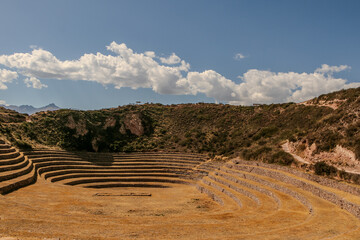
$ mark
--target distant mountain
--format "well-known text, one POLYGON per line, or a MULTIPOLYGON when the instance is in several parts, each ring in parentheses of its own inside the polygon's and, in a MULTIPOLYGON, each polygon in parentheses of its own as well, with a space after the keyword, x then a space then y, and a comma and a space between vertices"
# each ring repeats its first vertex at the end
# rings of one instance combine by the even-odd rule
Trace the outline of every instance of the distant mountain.
POLYGON ((53 103, 52 103, 48 105, 43 107, 37 108, 34 107, 30 105, 20 105, 22 106, 10 105, 6 106, 4 105, 0 105, 1 106, 5 108, 10 109, 16 111, 20 113, 25 113, 30 115, 35 113, 37 112, 46 111, 50 111, 59 110, 60 108, 53 103))

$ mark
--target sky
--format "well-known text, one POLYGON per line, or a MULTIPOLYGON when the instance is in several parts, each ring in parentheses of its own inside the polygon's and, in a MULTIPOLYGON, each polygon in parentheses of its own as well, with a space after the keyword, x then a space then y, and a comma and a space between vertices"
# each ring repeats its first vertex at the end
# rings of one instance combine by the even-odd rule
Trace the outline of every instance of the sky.
POLYGON ((184 0, 180 1, 162 0, 95 1, 91 0, 32 1, 2 0, 0 4, 0 104, 42 106, 53 103, 63 108, 84 109, 98 109, 130 104, 137 101, 170 104, 203 102, 248 105, 259 103, 301 102, 331 91, 360 86, 360 1, 340 0, 301 0, 297 1, 289 0, 234 0, 184 0))

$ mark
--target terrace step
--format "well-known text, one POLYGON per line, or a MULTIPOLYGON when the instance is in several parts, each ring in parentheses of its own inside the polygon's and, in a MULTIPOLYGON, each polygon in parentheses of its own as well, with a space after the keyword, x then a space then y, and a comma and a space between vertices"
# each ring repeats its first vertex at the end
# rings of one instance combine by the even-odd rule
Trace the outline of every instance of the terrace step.
POLYGON ((317 196, 333 203, 343 208, 355 216, 360 218, 360 211, 359 198, 355 196, 349 198, 346 193, 333 188, 323 186, 315 182, 310 181, 291 174, 289 173, 264 167, 247 165, 243 165, 238 163, 239 164, 233 165, 233 168, 243 171, 251 172, 256 174, 265 175, 274 179, 293 186, 295 188, 301 189, 312 193, 317 196))
POLYGON ((158 177, 177 178, 187 178, 185 177, 187 176, 178 174, 158 173, 143 173, 139 174, 135 173, 126 173, 128 174, 120 173, 96 173, 92 172, 94 173, 82 174, 67 174, 51 178, 50 179, 51 182, 56 182, 69 179, 84 178, 97 178, 104 177, 102 178, 121 177, 158 177))
POLYGON ((73 164, 76 163, 85 165, 110 166, 118 167, 122 166, 126 167, 127 166, 162 166, 167 165, 165 166, 184 167, 191 168, 195 166, 195 164, 185 164, 174 163, 170 161, 148 162, 147 161, 143 162, 140 161, 136 162, 112 162, 88 161, 83 159, 77 158, 67 158, 57 157, 55 158, 31 158, 34 163, 44 163, 49 162, 47 163, 64 162, 69 162, 69 164, 73 164))
POLYGON ((10 165, 19 163, 23 161, 24 160, 24 156, 23 153, 20 153, 17 157, 8 159, 1 159, 0 162, 0 166, 10 165))
POLYGON ((16 149, 11 146, 6 144, 7 145, 0 145, 0 153, 6 153, 16 151, 16 149))
POLYGON ((51 173, 55 171, 66 170, 83 170, 90 171, 88 170, 97 171, 107 171, 128 172, 175 172, 180 173, 180 172, 184 173, 187 172, 187 169, 169 168, 149 168, 143 169, 145 168, 131 169, 118 168, 108 167, 88 166, 76 165, 61 165, 63 164, 55 165, 49 164, 44 166, 40 166, 36 164, 35 165, 35 166, 39 174, 41 175, 44 173, 51 173))
POLYGON ((71 169, 67 169, 63 170, 62 167, 51 166, 49 167, 40 168, 39 173, 44 175, 45 180, 46 179, 63 175, 70 174, 124 174, 158 174, 162 173, 167 174, 174 174, 187 176, 187 172, 181 171, 175 171, 169 170, 165 171, 160 169, 161 170, 151 170, 153 169, 147 170, 124 170, 102 169, 76 169, 78 168, 71 169))
POLYGON ((36 182, 37 176, 34 168, 31 168, 31 171, 27 173, 23 174, 11 179, 3 181, 0 181, 0 194, 4 195, 19 189, 23 187, 25 187, 36 182))
POLYGON ((234 201, 239 208, 241 208, 243 205, 241 200, 233 193, 231 189, 226 186, 221 184, 208 176, 206 178, 205 176, 202 180, 203 183, 212 187, 222 193, 226 195, 234 201))
POLYGON ((96 181, 100 181, 101 185, 108 185, 109 181, 118 186, 128 185, 130 180, 133 182, 129 185, 140 185, 141 181, 147 185, 150 180, 154 186, 160 184, 157 182, 173 184, 188 184, 192 182, 187 180, 196 175, 193 168, 205 160, 205 156, 201 156, 192 154, 170 153, 142 153, 120 154, 110 154, 106 153, 102 154, 82 152, 69 152, 54 150, 46 150, 42 149, 33 151, 26 152, 26 155, 31 159, 38 174, 51 181, 69 185, 78 185, 95 184, 99 187, 96 181))
POLYGON ((27 174, 33 170, 33 166, 32 162, 28 161, 26 157, 25 160, 27 163, 28 164, 24 167, 20 169, 10 171, 2 172, 0 174, 0 182, 6 181, 11 179, 19 177, 23 175, 27 174))
MULTIPOLYGON (((284 203, 280 209, 274 208, 274 202, 261 199, 263 204, 259 208, 259 205, 245 196, 228 187, 226 183, 224 184, 220 183, 221 179, 220 180, 216 173, 212 173, 207 177, 202 180, 207 184, 213 186, 217 191, 222 192, 217 195, 222 196, 221 193, 226 195, 231 198, 234 202, 238 203, 239 199, 243 204, 241 210, 244 220, 247 224, 241 226, 245 227, 248 223, 248 225, 252 225, 260 220, 263 221, 267 221, 277 223, 272 227, 272 231, 276 230, 279 231, 300 224, 306 224, 312 216, 307 215, 306 208, 299 202, 295 201, 295 206, 293 203, 293 199, 288 197, 285 195, 279 194, 280 199, 284 203), (291 213, 296 218, 285 218, 283 217, 291 213), (209 177, 213 181, 211 182, 208 181, 209 177), (296 210, 298 209, 302 209, 302 211, 296 210)), ((264 199, 269 199, 267 195, 264 199)))
MULTIPOLYGON (((208 185, 201 181, 198 181, 196 185, 196 187, 201 193, 205 193, 206 194, 213 200, 219 204, 223 206, 224 206, 227 201, 223 199, 223 196, 218 196, 223 194, 219 194, 219 192, 211 186, 208 185)), ((225 205, 228 206, 228 204, 225 205)))
POLYGON ((113 158, 119 161, 126 160, 135 160, 148 159, 150 160, 155 159, 164 160, 162 159, 173 160, 182 160, 194 162, 203 162, 206 160, 201 158, 196 158, 180 157, 182 156, 177 157, 159 156, 138 156, 130 157, 132 156, 126 157, 122 157, 120 158, 115 155, 114 154, 113 158))
POLYGON ((97 166, 89 164, 87 165, 79 163, 67 162, 47 162, 45 163, 34 163, 34 164, 40 175, 46 171, 52 171, 52 168, 46 168, 46 170, 41 170, 45 167, 53 167, 57 166, 56 170, 75 169, 84 169, 88 170, 92 169, 99 170, 122 170, 126 171, 151 170, 161 170, 165 172, 168 171, 176 171, 180 172, 181 171, 185 172, 190 170, 189 168, 185 168, 168 166, 164 165, 152 166, 115 166, 116 167, 108 166, 97 166))
POLYGON ((15 157, 19 156, 19 152, 14 149, 10 152, 4 153, 0 153, 0 161, 3 160, 11 159, 12 158, 17 158, 15 157), (14 150, 16 151, 13 151, 14 150))
POLYGON ((82 187, 87 188, 97 188, 95 189, 102 188, 169 188, 173 186, 173 184, 171 185, 169 185, 165 183, 160 184, 158 183, 150 183, 152 182, 144 183, 140 183, 136 182, 134 183, 130 182, 126 183, 110 182, 106 183, 96 183, 83 185, 82 187))
POLYGON ((190 161, 182 159, 174 159, 176 160, 170 159, 160 159, 156 158, 152 159, 144 158, 146 159, 122 159, 120 160, 115 158, 113 162, 120 163, 129 163, 146 162, 163 162, 176 163, 180 163, 192 165, 196 165, 200 163, 196 161, 190 161))
POLYGON ((80 178, 75 180, 71 179, 66 179, 61 182, 62 184, 74 186, 75 185, 79 185, 95 183, 105 183, 110 182, 115 183, 121 183, 125 184, 130 182, 133 183, 166 183, 185 184, 189 184, 193 182, 188 180, 182 179, 180 180, 171 178, 159 177, 150 178, 150 177, 145 178, 137 177, 110 177, 106 178, 102 177, 92 177, 90 178, 80 178))
POLYGON ((185 157, 194 158, 207 158, 207 155, 203 154, 204 155, 200 154, 180 153, 169 153, 149 152, 139 152, 137 153, 118 153, 114 156, 122 157, 141 156, 169 156, 182 157, 187 158, 185 157))
MULTIPOLYGON (((251 214, 260 212, 262 213, 261 218, 265 218, 273 215, 276 211, 280 210, 282 205, 280 205, 281 201, 279 197, 276 201, 271 197, 259 191, 249 188, 244 185, 238 184, 232 180, 234 179, 228 180, 220 171, 209 174, 209 178, 216 182, 221 184, 221 186, 225 186, 229 188, 229 191, 233 191, 233 193, 237 195, 244 203, 244 207, 246 210, 246 214, 251 214)), ((255 189, 260 187, 254 186, 255 189)))
POLYGON ((277 194, 272 191, 274 189, 272 189, 257 182, 249 179, 243 178, 236 174, 232 174, 232 172, 227 172, 225 168, 224 170, 223 168, 215 173, 219 176, 235 184, 239 187, 248 191, 262 195, 262 199, 264 199, 264 195, 267 196, 267 201, 273 202, 275 206, 272 208, 276 209, 280 209, 282 205, 280 198, 277 194))
POLYGON ((332 179, 324 178, 324 177, 308 173, 295 169, 277 165, 271 165, 264 163, 258 163, 246 161, 242 161, 238 159, 232 161, 233 164, 240 164, 244 165, 261 167, 275 171, 279 171, 279 172, 292 177, 300 179, 306 182, 311 183, 318 186, 321 185, 332 191, 336 191, 335 189, 355 195, 360 196, 360 187, 357 185, 351 185, 337 181, 332 179))
POLYGON ((215 172, 208 175, 208 177, 214 181, 228 188, 232 191, 236 192, 236 193, 246 197, 247 200, 242 200, 246 202, 245 206, 259 207, 261 203, 260 199, 254 194, 252 192, 240 187, 226 179, 220 176, 218 172, 215 172))
POLYGON ((0 165, 0 173, 8 171, 11 171, 23 168, 28 164, 28 160, 26 158, 22 157, 18 159, 22 159, 22 161, 16 162, 12 164, 11 163, 9 164, 0 165))
POLYGON ((288 186, 286 186, 282 183, 278 181, 274 181, 261 175, 254 174, 248 173, 238 170, 233 170, 229 168, 225 167, 224 166, 224 171, 231 174, 242 177, 246 179, 249 179, 265 186, 269 187, 269 188, 282 193, 289 196, 293 197, 294 199, 298 201, 305 206, 308 210, 310 214, 313 214, 313 207, 307 198, 300 193, 299 192, 300 189, 292 188, 288 186))

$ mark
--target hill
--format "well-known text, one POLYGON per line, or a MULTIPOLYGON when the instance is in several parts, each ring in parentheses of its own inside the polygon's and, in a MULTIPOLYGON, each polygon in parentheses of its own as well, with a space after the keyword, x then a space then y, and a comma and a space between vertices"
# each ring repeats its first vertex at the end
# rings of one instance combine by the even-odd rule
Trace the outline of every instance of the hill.
POLYGON ((102 152, 163 151, 173 151, 206 153, 213 158, 217 155, 234 157, 239 156, 246 160, 254 160, 285 165, 293 164, 295 159, 302 159, 309 163, 304 167, 314 170, 318 169, 318 174, 334 175, 359 181, 352 176, 340 171, 342 169, 350 172, 358 166, 360 155, 360 88, 330 93, 300 104, 290 103, 253 106, 239 106, 205 103, 172 105, 150 104, 120 106, 116 108, 91 111, 83 111, 62 109, 57 111, 39 112, 28 117, 14 112, 3 111, 0 130, 11 141, 19 146, 28 147, 45 147, 102 152), (346 154, 352 162, 340 162, 346 154), (333 161, 334 156, 338 157, 340 161, 333 161))
POLYGON ((53 103, 52 103, 43 107, 37 108, 34 107, 30 105, 20 105, 22 106, 11 105, 5 106, 7 105, 0 105, 2 107, 19 112, 20 113, 25 113, 29 115, 33 114, 37 112, 46 111, 50 111, 59 110, 60 108, 53 103))

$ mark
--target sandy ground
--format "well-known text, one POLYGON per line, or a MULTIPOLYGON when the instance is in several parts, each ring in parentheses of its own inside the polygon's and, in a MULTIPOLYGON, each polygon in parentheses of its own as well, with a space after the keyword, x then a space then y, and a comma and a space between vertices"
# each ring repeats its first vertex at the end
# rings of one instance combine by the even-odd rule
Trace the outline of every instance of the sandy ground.
POLYGON ((340 236, 342 240, 346 232, 348 239, 358 239, 359 220, 334 205, 314 196, 309 196, 315 208, 317 215, 309 216, 304 206, 285 195, 281 196, 283 201, 283 206, 279 209, 272 208, 274 203, 267 199, 263 199, 264 203, 261 208, 253 209, 246 207, 240 208, 229 200, 222 206, 217 204, 204 194, 197 191, 194 185, 175 185, 171 188, 138 188, 88 189, 47 182, 40 178, 37 183, 7 195, 0 197, 0 239, 319 239, 340 236), (143 194, 152 196, 114 196, 122 194, 143 194), (354 238, 349 233, 354 234, 354 238))

